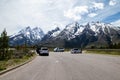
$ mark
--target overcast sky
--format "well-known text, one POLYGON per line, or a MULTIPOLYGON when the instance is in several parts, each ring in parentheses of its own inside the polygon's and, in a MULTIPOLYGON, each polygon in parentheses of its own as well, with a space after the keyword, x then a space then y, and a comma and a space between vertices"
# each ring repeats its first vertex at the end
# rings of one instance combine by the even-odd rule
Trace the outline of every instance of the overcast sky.
POLYGON ((55 28, 56 26, 54 25, 57 25, 61 27, 62 28, 66 27, 64 26, 75 21, 77 21, 81 24, 88 22, 95 21, 99 21, 107 23, 111 23, 115 25, 120 25, 120 0, 0 0, 0 33, 6 28, 8 35, 11 35, 28 26, 31 26, 32 28, 37 26, 43 29, 44 32, 48 32, 47 31, 55 28))

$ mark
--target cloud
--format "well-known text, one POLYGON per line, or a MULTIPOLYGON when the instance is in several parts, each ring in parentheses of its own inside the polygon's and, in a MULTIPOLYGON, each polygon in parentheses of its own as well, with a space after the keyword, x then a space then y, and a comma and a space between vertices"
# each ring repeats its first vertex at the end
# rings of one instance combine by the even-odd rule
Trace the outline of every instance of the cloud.
POLYGON ((63 14, 64 10, 67 10, 73 6, 75 2, 74 0, 64 0, 66 1, 62 0, 16 0, 18 1, 10 0, 12 1, 6 0, 1 0, 0 3, 0 34, 5 27, 7 31, 8 29, 8 34, 10 35, 17 32, 23 28, 29 26, 33 27, 32 28, 37 26, 42 28, 45 33, 53 28, 49 27, 50 26, 53 24, 54 24, 55 21, 64 25, 64 24, 68 24, 69 22, 69 20, 65 20, 65 18, 63 14), (19 26, 21 26, 23 27, 15 28, 19 26), (69 4, 69 6, 67 5, 65 4, 69 4))
POLYGON ((95 13, 99 10, 103 10, 104 8, 104 3, 102 3, 92 2, 92 5, 91 5, 77 6, 73 8, 69 9, 66 11, 64 11, 64 16, 70 19, 74 19, 72 20, 76 21, 80 20, 84 17, 88 18, 86 17, 88 16, 90 18, 94 17, 99 14, 95 13), (89 13, 89 14, 88 15, 88 13, 89 13))
POLYGON ((70 9, 66 11, 64 11, 64 16, 68 18, 75 20, 73 21, 80 20, 82 16, 83 15, 85 14, 88 13, 88 6, 76 6, 78 7, 74 7, 73 9, 70 9))
POLYGON ((114 0, 110 0, 109 3, 110 6, 114 6, 117 2, 114 0))
MULTIPOLYGON (((82 23, 89 22, 91 19, 95 21, 102 20, 100 21, 104 20, 111 15, 113 15, 119 12, 120 12, 119 8, 120 6, 120 0, 85 0, 0 0, 0 34, 5 27, 6 29, 7 30, 9 35, 10 35, 17 32, 22 29, 28 26, 31 26, 32 28, 37 26, 41 28, 42 28, 45 33, 50 30, 54 28, 52 25, 58 23, 62 24, 63 29, 65 26, 66 25, 74 21, 79 21, 82 25, 82 23), (106 3, 110 3, 110 5, 106 5, 106 3), (111 4, 113 5, 114 2, 114 5, 115 6, 110 6, 111 4), (117 1, 115 2, 112 1, 117 1), (105 3, 102 3, 103 2, 105 3)), ((109 20, 105 20, 108 21, 109 23, 109 20)), ((118 15, 117 16, 118 18, 118 15)), ((115 19, 116 21, 116 18, 115 19)))
POLYGON ((104 9, 104 3, 99 3, 93 2, 93 8, 96 10, 100 9, 104 9))
POLYGON ((94 17, 98 14, 94 13, 91 13, 87 15, 90 17, 94 17))
POLYGON ((111 23, 112 24, 116 26, 120 26, 120 19, 111 23))

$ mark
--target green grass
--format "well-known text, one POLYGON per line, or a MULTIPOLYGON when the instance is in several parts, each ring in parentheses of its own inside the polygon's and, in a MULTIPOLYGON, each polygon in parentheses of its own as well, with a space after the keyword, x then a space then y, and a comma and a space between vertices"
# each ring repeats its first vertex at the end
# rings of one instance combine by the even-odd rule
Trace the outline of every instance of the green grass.
POLYGON ((6 61, 0 61, 0 71, 7 69, 6 68, 6 61))
POLYGON ((0 71, 2 71, 8 68, 15 66, 24 62, 32 58, 34 56, 28 57, 29 56, 25 56, 22 58, 14 59, 4 60, 0 61, 0 71))
POLYGON ((114 50, 110 49, 90 49, 85 51, 87 52, 85 53, 92 53, 99 54, 103 54, 116 55, 120 55, 120 50, 118 48, 117 50, 113 49, 114 50))

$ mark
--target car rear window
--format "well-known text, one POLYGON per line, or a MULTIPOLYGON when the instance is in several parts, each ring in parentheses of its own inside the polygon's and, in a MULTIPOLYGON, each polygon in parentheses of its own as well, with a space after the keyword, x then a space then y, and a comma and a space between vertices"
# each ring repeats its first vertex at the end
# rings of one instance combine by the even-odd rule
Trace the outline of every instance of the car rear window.
POLYGON ((41 49, 44 50, 49 50, 47 49, 41 49))
POLYGON ((80 50, 78 49, 73 49, 76 50, 80 50))
POLYGON ((58 48, 61 49, 65 49, 63 48, 58 48))

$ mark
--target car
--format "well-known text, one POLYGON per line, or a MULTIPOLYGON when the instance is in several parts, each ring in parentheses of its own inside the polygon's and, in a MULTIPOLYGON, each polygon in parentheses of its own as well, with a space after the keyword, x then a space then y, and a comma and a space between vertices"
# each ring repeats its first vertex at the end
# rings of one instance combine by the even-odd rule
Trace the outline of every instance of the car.
POLYGON ((42 56, 43 55, 49 56, 49 51, 47 47, 41 47, 41 48, 38 52, 38 54, 42 56))
POLYGON ((64 52, 64 48, 60 48, 56 47, 55 49, 54 47, 54 52, 64 52))
POLYGON ((73 48, 72 50, 71 48, 71 52, 72 54, 77 53, 82 53, 82 50, 81 50, 77 48, 73 48))
POLYGON ((40 54, 40 48, 37 48, 36 50, 37 54, 40 54))

